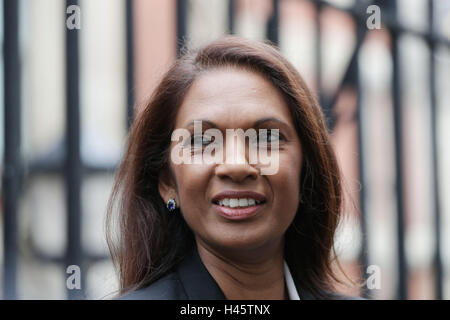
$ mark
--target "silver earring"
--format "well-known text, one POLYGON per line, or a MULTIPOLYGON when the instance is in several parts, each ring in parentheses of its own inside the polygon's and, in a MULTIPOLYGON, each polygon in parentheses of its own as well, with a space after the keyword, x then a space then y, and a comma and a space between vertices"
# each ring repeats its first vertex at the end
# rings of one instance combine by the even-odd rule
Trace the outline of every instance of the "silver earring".
POLYGON ((175 199, 171 198, 172 199, 169 199, 166 206, 169 211, 172 212, 176 209, 176 203, 175 199))

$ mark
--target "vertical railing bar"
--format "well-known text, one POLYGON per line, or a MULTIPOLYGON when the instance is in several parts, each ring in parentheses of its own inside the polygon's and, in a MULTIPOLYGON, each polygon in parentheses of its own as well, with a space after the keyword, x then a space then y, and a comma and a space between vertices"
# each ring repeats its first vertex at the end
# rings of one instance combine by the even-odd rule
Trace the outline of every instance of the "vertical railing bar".
MULTIPOLYGON (((65 174, 67 209, 67 232, 66 265, 78 265, 83 273, 83 267, 81 241, 81 189, 82 171, 80 149, 80 119, 79 74, 79 30, 66 28, 66 153, 65 174)), ((67 288, 68 299, 77 299, 82 298, 81 290, 67 288)), ((66 0, 66 6, 74 5, 78 5, 78 0, 66 0)), ((82 290, 84 287, 84 276, 82 276, 82 290)))
POLYGON ((127 72, 126 77, 127 85, 126 83, 127 95, 127 120, 126 118, 127 130, 130 127, 134 117, 135 98, 134 85, 134 43, 133 10, 133 0, 126 0, 126 64, 127 72))
POLYGON ((177 0, 176 10, 177 34, 176 38, 177 44, 177 55, 180 56, 182 48, 185 43, 185 41, 187 33, 187 25, 186 21, 187 13, 187 1, 189 0, 177 0))
MULTIPOLYGON (((322 95, 320 96, 322 99, 321 104, 325 114, 327 116, 329 128, 333 130, 334 124, 334 117, 332 117, 332 111, 343 88, 348 81, 350 75, 350 71, 354 66, 357 62, 356 60, 358 56, 360 48, 364 42, 366 36, 367 30, 362 28, 361 32, 357 32, 356 42, 355 47, 353 51, 346 70, 343 76, 331 98, 324 99, 326 98, 322 95)), ((362 3, 358 3, 358 5, 354 7, 354 12, 360 12, 364 7, 362 3)), ((354 21, 360 26, 361 21, 357 19, 353 16, 354 21)), ((324 5, 323 2, 318 2, 318 4, 324 5)), ((372 2, 366 2, 367 6, 372 2)))
MULTIPOLYGON (((361 249, 360 253, 361 269, 361 273, 364 284, 361 291, 362 296, 366 298, 370 298, 369 290, 367 284, 367 268, 369 263, 368 260, 368 237, 367 233, 368 229, 367 227, 366 188, 367 187, 365 178, 366 168, 366 160, 364 152, 364 134, 362 108, 361 81, 359 71, 359 65, 358 61, 359 49, 355 60, 353 72, 354 81, 355 81, 356 100, 357 108, 356 106, 357 125, 358 145, 359 155, 358 159, 359 175, 360 188, 359 197, 359 202, 361 233, 361 249)), ((365 32, 359 22, 357 25, 357 38, 360 38, 365 32)))
MULTIPOLYGON (((434 262, 435 276, 435 290, 436 299, 442 300, 443 296, 443 287, 442 283, 443 279, 442 270, 441 245, 441 234, 440 225, 441 221, 440 214, 441 210, 440 203, 439 176, 438 144, 437 121, 437 101, 436 68, 436 61, 435 57, 436 43, 428 41, 430 50, 429 71, 430 104, 431 138, 431 156, 433 175, 434 214, 435 244, 434 262)), ((429 28, 430 35, 434 33, 434 8, 432 0, 428 0, 429 28)))
POLYGON ((2 189, 3 195, 3 222, 4 250, 3 299, 17 299, 17 282, 18 222, 20 187, 22 174, 21 169, 21 156, 20 152, 21 138, 21 119, 20 78, 19 41, 19 4, 17 0, 5 0, 3 11, 4 49, 4 145, 4 160, 3 183, 2 189))
POLYGON ((228 0, 228 32, 229 34, 233 34, 235 32, 234 28, 235 24, 234 22, 235 20, 236 0, 228 0))
POLYGON ((267 22, 266 36, 268 40, 269 40, 274 44, 277 46, 279 45, 279 0, 272 0, 272 13, 270 17, 267 22))
MULTIPOLYGON (((397 225, 397 235, 398 277, 398 287, 397 298, 402 300, 407 299, 408 293, 408 286, 407 282, 408 276, 408 271, 405 250, 405 234, 404 229, 405 225, 404 212, 404 195, 403 172, 404 157, 403 138, 403 117, 402 108, 400 64, 399 39, 399 34, 397 30, 390 30, 392 42, 393 77, 392 83, 394 127, 395 159, 395 170, 396 192, 397 199, 396 203, 397 225)), ((394 16, 396 16, 397 10, 396 1, 386 3, 394 16)))
MULTIPOLYGON (((357 122, 358 147, 359 153, 358 161, 360 186, 359 201, 360 218, 361 232, 361 249, 360 253, 361 271, 363 282, 363 286, 361 289, 361 295, 365 298, 373 298, 367 284, 368 276, 367 269, 369 265, 368 248, 369 248, 368 227, 368 215, 366 203, 367 193, 367 186, 365 177, 366 171, 366 160, 364 150, 364 133, 362 103, 362 90, 359 65, 359 56, 361 47, 367 32, 365 27, 360 21, 356 20, 356 36, 357 46, 356 54, 350 65, 354 67, 353 73, 356 87, 356 95, 357 110, 356 108, 357 122)), ((362 12, 373 2, 369 0, 360 3, 360 7, 354 9, 358 12, 362 12)))

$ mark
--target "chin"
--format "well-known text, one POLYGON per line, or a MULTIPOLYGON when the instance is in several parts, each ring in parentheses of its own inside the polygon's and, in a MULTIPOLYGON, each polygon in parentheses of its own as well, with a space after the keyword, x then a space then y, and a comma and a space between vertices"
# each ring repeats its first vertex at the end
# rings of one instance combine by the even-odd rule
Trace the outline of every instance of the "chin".
POLYGON ((253 233, 239 230, 238 232, 229 232, 218 237, 217 234, 212 241, 215 247, 220 248, 223 250, 239 252, 240 251, 244 252, 258 249, 264 247, 272 237, 273 235, 257 233, 253 233))

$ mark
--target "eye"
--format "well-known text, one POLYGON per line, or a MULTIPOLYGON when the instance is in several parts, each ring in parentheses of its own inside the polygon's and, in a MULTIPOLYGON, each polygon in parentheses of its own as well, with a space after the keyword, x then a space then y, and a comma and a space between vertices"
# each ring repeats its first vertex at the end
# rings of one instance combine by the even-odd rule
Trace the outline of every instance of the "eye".
POLYGON ((279 134, 279 129, 267 129, 265 130, 260 130, 260 132, 258 136, 258 143, 263 144, 276 142, 278 139, 278 141, 283 139, 283 136, 279 134))
POLYGON ((200 146, 205 146, 209 144, 213 141, 212 137, 207 135, 197 135, 191 137, 191 146, 197 147, 200 146))

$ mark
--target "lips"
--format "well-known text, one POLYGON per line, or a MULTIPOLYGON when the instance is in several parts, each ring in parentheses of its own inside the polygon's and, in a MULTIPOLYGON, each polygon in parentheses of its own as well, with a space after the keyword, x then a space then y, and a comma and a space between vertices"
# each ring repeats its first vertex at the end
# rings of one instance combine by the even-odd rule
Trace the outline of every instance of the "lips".
POLYGON ((243 208, 231 208, 213 204, 219 215, 227 219, 227 220, 231 220, 236 221, 249 219, 254 216, 264 208, 265 204, 261 204, 247 207, 243 208))
POLYGON ((266 201, 266 197, 259 193, 251 191, 224 191, 214 196, 212 200, 213 205, 219 214, 220 215, 228 220, 243 220, 248 219, 256 215, 264 206, 266 201), (232 205, 237 202, 239 205, 232 205), (239 204, 243 204, 242 206, 239 204))

